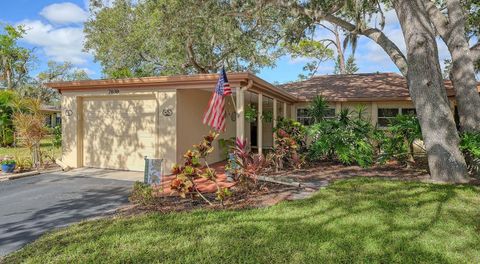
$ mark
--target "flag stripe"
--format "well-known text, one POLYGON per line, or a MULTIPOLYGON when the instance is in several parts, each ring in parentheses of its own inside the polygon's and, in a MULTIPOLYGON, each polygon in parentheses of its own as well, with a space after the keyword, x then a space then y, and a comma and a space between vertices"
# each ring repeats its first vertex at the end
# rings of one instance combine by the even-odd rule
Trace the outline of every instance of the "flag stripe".
POLYGON ((208 104, 208 108, 206 110, 204 114, 203 123, 209 126, 218 131, 224 131, 226 126, 225 113, 225 97, 232 94, 232 93, 227 77, 226 73, 224 69, 222 69, 217 84, 208 104))

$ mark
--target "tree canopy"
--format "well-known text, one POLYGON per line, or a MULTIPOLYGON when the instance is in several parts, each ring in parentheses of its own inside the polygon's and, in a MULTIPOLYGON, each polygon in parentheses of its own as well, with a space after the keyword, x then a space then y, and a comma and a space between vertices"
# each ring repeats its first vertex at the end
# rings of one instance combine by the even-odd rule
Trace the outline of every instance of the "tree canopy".
POLYGON ((279 22, 287 18, 273 8, 266 10, 254 10, 260 15, 255 15, 245 10, 252 10, 255 2, 251 1, 244 1, 240 3, 231 3, 227 1, 205 0, 200 1, 194 0, 149 0, 143 1, 117 0, 109 8, 96 3, 92 17, 85 25, 86 40, 85 49, 94 53, 95 59, 100 62, 107 76, 112 77, 205 73, 215 72, 224 65, 228 71, 240 71, 249 70, 254 72, 262 67, 273 66, 278 55, 276 47, 282 36, 279 22))

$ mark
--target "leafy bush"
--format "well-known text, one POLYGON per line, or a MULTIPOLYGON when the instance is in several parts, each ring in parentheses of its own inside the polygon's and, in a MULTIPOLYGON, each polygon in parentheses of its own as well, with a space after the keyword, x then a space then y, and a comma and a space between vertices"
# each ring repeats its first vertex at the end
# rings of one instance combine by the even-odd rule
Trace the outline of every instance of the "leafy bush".
POLYGON ((239 182, 241 187, 245 189, 253 189, 257 187, 258 179, 259 175, 267 170, 271 161, 260 154, 253 154, 248 150, 247 141, 244 139, 237 138, 235 144, 234 154, 235 158, 235 167, 231 167, 229 168, 234 176, 235 180, 239 182))
POLYGON ((53 146, 57 148, 61 147, 62 143, 62 129, 61 125, 58 125, 53 128, 53 137, 52 142, 53 146))
POLYGON ((328 108, 328 103, 326 99, 323 98, 325 97, 320 96, 316 96, 311 103, 308 109, 308 115, 313 119, 314 123, 317 123, 323 120, 324 120, 325 115, 328 108))
POLYGON ((403 162, 407 161, 415 162, 414 155, 414 141, 418 139, 422 139, 421 129, 417 117, 410 115, 399 115, 392 119, 386 130, 385 136, 380 143, 383 152, 380 161, 383 162, 387 160, 394 159, 403 162))
POLYGON ((14 91, 6 90, 4 91, 0 91, 0 147, 11 146, 14 142, 14 132, 12 120, 12 116, 14 111, 13 103, 19 99, 17 95, 14 91))
POLYGON ((280 120, 279 118, 277 125, 274 129, 274 133, 278 133, 279 130, 281 130, 288 134, 291 139, 295 140, 295 141, 298 146, 298 151, 302 153, 306 151, 306 145, 307 131, 306 127, 301 124, 301 123, 291 119, 285 119, 281 118, 280 120))
POLYGON ((308 149, 308 158, 312 161, 327 159, 331 160, 335 159, 345 164, 349 165, 354 163, 364 167, 368 167, 374 163, 375 155, 375 136, 376 130, 369 122, 362 119, 350 119, 346 111, 336 119, 325 120, 313 125, 309 128, 309 132, 313 140, 308 149))
POLYGON ((151 205, 155 200, 154 190, 153 187, 147 184, 137 181, 136 183, 135 181, 133 188, 129 197, 129 201, 133 203, 142 205, 146 206, 147 205, 151 205))
POLYGON ((461 136, 460 148, 464 154, 468 164, 470 172, 476 176, 480 176, 480 133, 462 133, 461 136))
POLYGON ((0 164, 3 165, 9 165, 16 164, 16 161, 14 159, 10 158, 5 158, 1 160, 0 164))
POLYGON ((206 160, 207 156, 212 153, 214 149, 211 143, 218 137, 218 133, 214 132, 210 132, 198 145, 194 145, 192 150, 188 150, 184 155, 184 161, 183 165, 174 165, 171 172, 177 177, 172 182, 170 187, 174 191, 178 192, 181 197, 185 198, 188 193, 194 192, 209 204, 213 204, 198 190, 195 180, 201 178, 203 178, 214 183, 217 188, 217 199, 223 204, 225 197, 230 192, 226 190, 218 185, 217 180, 217 172, 212 168, 210 168, 206 160))

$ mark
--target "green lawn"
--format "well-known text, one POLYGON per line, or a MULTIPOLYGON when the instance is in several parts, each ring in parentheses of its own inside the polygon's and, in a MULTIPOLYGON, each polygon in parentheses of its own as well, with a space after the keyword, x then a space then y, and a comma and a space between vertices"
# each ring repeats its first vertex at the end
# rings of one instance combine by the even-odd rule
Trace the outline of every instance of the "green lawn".
MULTIPOLYGON (((0 158, 7 156, 17 157, 21 159, 30 159, 31 155, 29 149, 25 147, 20 146, 18 147, 0 147, 0 158)), ((55 157, 59 158, 61 155, 61 148, 53 148, 52 145, 52 139, 50 138, 46 138, 41 141, 40 147, 42 152, 48 153, 49 156, 53 155, 55 157)))
POLYGON ((4 259, 6 263, 26 262, 31 263, 177 263, 373 263, 480 263, 480 187, 444 185, 357 178, 339 181, 321 191, 311 199, 283 203, 269 208, 239 211, 199 211, 188 213, 152 214, 141 216, 84 222, 49 234, 4 259))

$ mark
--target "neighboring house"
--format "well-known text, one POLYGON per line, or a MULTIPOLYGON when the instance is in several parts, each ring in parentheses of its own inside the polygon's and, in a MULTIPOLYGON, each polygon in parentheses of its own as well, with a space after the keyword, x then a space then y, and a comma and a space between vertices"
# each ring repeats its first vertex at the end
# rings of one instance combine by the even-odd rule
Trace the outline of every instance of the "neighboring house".
MULTIPOLYGON (((399 114, 415 114, 415 108, 409 94, 406 78, 396 73, 367 73, 367 74, 333 75, 316 76, 308 80, 280 85, 279 87, 298 97, 298 103, 295 104, 296 112, 296 119, 307 125, 311 119, 307 116, 306 109, 310 101, 317 95, 321 95, 329 102, 330 108, 328 114, 332 115, 340 113, 341 109, 348 109, 352 111, 356 111, 360 108, 364 109, 364 114, 367 119, 371 120, 372 124, 380 127, 388 125, 388 120, 399 114)), ((450 101, 451 108, 456 114, 455 93, 451 81, 446 80, 445 84, 447 95, 450 101)), ((478 89, 480 93, 480 83, 478 89)))
POLYGON ((45 117, 45 125, 52 128, 58 125, 61 125, 61 109, 60 107, 50 106, 42 106, 41 111, 41 112, 45 117))
MULTIPOLYGON (((218 74, 204 74, 200 75, 159 77, 110 80, 92 80, 54 83, 48 84, 62 93, 62 161, 72 167, 92 167, 143 171, 145 156, 165 159, 167 168, 181 161, 183 154, 201 139, 211 129, 202 123, 202 118, 218 78, 218 74)), ((306 113, 307 104, 319 93, 328 100, 331 108, 327 115, 333 116, 345 108, 355 109, 361 105, 365 110, 366 117, 371 119, 372 123, 382 125, 398 113, 415 113, 408 91, 405 79, 399 75, 391 73, 318 76, 306 81, 286 84, 277 87, 249 73, 230 73, 228 76, 234 95, 226 99, 226 130, 220 138, 245 137, 253 150, 260 152, 273 146, 273 128, 278 117, 294 118, 306 124, 310 121, 306 113), (249 113, 249 119, 245 119, 245 112, 249 113), (252 118, 252 113, 256 114, 258 118, 252 118)), ((222 150, 217 146, 209 161, 214 162, 223 160, 222 150)), ((455 105, 451 85, 447 82, 447 93, 452 103, 452 109, 455 105)))

